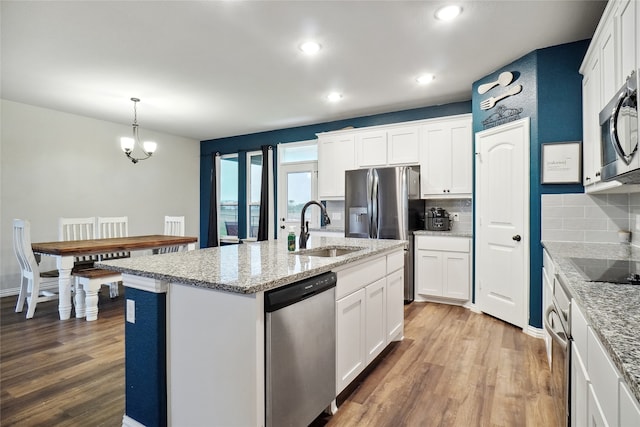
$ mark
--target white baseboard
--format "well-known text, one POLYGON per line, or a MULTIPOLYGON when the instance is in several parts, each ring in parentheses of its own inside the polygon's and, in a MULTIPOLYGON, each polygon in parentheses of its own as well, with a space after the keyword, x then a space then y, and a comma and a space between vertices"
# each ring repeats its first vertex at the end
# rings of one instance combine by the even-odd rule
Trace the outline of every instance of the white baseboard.
POLYGON ((542 339, 544 339, 545 335, 544 334, 544 330, 541 328, 537 328, 530 325, 527 325, 523 330, 524 333, 535 338, 542 339))
MULTIPOLYGON (((0 289, 0 297, 19 296, 20 287, 14 287, 16 288, 0 289)), ((58 285, 57 281, 53 282, 47 282, 41 283, 40 288, 42 290, 51 290, 58 291, 58 285)))
POLYGON ((129 417, 125 414, 123 417, 122 427, 144 427, 146 426, 133 419, 129 417))

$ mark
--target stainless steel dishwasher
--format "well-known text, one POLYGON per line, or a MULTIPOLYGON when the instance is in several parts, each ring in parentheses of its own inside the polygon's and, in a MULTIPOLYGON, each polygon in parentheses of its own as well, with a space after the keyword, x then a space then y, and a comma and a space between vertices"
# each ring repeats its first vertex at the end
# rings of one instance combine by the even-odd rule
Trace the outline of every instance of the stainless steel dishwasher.
POLYGON ((335 296, 336 274, 329 272, 280 288, 265 293, 265 315, 266 359, 265 363, 266 383, 266 427, 300 427, 307 426, 326 408, 330 406, 335 397, 335 356, 335 296))

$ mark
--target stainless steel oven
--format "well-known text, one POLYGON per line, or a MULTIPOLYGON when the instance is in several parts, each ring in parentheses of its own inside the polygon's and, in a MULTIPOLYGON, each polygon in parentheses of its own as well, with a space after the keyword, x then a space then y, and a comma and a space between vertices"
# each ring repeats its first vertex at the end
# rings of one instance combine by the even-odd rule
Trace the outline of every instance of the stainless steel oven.
POLYGON ((560 397, 556 400, 558 407, 558 411, 562 414, 565 421, 563 425, 570 426, 570 377, 571 347, 570 342, 571 338, 570 329, 570 299, 567 292, 564 288, 559 275, 555 274, 553 286, 552 303, 545 309, 544 321, 546 329, 552 338, 552 360, 551 364, 552 384, 552 388, 554 395, 560 397))

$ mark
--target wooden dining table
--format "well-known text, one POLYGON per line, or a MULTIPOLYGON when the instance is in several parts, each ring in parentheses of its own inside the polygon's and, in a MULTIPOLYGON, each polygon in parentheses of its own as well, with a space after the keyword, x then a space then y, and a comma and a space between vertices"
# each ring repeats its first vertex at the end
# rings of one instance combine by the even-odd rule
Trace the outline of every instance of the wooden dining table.
POLYGON ((193 250, 198 237, 184 236, 149 235, 127 237, 81 240, 61 241, 32 243, 33 253, 56 257, 56 264, 59 274, 59 316, 62 321, 70 318, 72 305, 71 296, 71 272, 74 266, 75 258, 87 255, 95 255, 119 252, 126 252, 142 250, 148 250, 179 246, 189 250, 193 250))

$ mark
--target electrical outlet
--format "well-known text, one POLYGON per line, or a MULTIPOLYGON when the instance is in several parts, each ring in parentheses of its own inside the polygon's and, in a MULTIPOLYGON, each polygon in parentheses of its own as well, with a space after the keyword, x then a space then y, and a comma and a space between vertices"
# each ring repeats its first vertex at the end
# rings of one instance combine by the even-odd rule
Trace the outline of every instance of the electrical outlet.
POLYGON ((135 300, 130 299, 126 299, 126 321, 130 323, 135 323, 135 300))
POLYGON ((451 219, 455 222, 458 222, 459 220, 459 213, 455 212, 456 213, 450 213, 450 215, 451 219))

